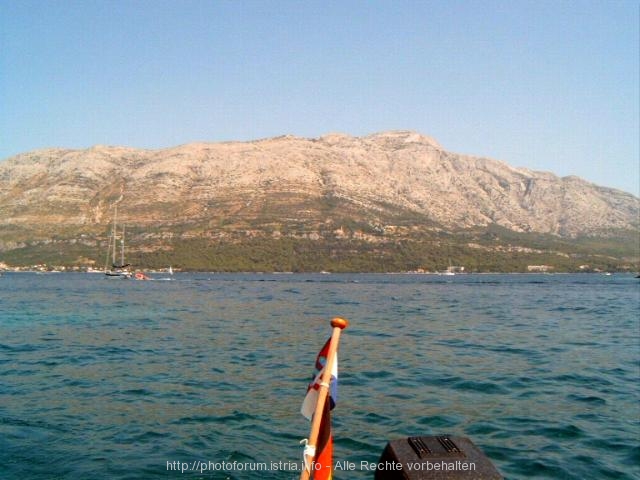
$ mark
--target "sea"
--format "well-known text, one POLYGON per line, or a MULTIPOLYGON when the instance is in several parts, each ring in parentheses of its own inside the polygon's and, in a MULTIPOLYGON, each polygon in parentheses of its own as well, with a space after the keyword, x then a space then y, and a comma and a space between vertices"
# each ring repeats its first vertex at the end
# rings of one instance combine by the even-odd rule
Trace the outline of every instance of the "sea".
POLYGON ((97 273, 3 273, 0 277, 0 479, 298 479, 304 439, 309 435, 310 424, 299 411, 313 373, 316 355, 331 333, 330 319, 341 316, 351 323, 341 334, 337 404, 332 412, 335 479, 372 479, 386 442, 413 436, 443 435, 469 437, 506 479, 640 479, 640 280, 629 274, 412 275, 408 274, 233 274, 203 273, 151 274, 152 281, 111 279, 97 273))

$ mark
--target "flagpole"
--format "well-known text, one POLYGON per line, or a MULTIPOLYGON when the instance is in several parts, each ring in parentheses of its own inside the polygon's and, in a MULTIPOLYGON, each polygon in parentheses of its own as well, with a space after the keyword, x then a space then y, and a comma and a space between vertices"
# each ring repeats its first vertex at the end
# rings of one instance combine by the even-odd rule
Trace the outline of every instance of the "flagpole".
MULTIPOLYGON (((312 423, 309 437, 307 445, 314 451, 318 439, 324 405, 327 399, 335 355, 337 351, 341 331, 348 326, 348 320, 337 317, 331 320, 331 325, 333 329, 328 353, 326 363, 320 383, 315 411, 312 417, 312 423)), ((300 480, 309 480, 311 472, 306 467, 313 462, 314 458, 305 458, 304 467, 300 476, 300 480)))

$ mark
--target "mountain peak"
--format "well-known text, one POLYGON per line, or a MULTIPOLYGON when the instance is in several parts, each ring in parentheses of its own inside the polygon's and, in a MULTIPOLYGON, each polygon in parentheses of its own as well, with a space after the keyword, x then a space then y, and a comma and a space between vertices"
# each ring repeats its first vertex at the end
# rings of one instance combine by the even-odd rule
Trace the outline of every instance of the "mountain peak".
POLYGON ((387 142, 387 141, 407 144, 412 143, 418 143, 427 144, 441 150, 442 146, 433 138, 414 131, 406 130, 392 130, 377 133, 364 137, 365 138, 372 141, 378 141, 387 142))

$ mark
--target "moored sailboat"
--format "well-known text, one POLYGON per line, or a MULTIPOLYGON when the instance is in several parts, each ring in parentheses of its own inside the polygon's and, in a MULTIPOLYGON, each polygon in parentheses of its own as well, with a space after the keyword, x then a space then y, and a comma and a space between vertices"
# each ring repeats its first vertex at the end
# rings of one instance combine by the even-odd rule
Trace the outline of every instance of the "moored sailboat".
POLYGON ((112 232, 107 253, 104 272, 107 277, 116 278, 131 278, 132 274, 129 268, 130 264, 125 263, 125 227, 122 228, 122 235, 120 238, 121 247, 120 252, 120 262, 117 261, 117 243, 118 239, 117 226, 117 204, 114 208, 114 218, 112 232))

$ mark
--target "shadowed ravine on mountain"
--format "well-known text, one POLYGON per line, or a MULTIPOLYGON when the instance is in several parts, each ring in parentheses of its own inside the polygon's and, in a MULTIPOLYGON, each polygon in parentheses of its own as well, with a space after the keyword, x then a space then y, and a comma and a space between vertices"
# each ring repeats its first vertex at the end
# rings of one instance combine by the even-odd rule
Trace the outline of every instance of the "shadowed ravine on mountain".
POLYGON ((525 271, 528 265, 548 264, 558 271, 586 269, 638 269, 639 199, 631 194, 592 184, 575 177, 562 177, 510 166, 502 162, 447 152, 434 139, 412 132, 388 132, 359 138, 336 134, 310 139, 287 136, 249 142, 199 143, 158 150, 97 146, 84 150, 50 149, 25 153, 0 162, 0 262, 16 265, 102 266, 114 204, 118 202, 118 220, 126 224, 128 259, 145 268, 173 266, 195 270, 258 271, 373 271, 442 270, 449 264, 464 265, 467 271, 525 271))

